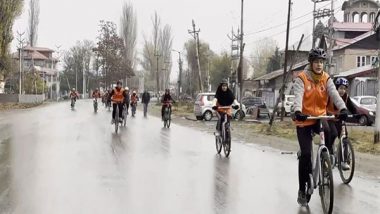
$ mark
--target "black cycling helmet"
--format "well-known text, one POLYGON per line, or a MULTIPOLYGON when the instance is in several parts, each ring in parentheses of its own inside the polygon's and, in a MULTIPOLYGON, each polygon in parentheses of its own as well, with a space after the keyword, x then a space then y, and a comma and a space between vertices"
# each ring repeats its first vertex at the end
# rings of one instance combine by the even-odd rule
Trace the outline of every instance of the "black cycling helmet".
POLYGON ((220 85, 227 84, 228 86, 228 80, 226 79, 222 79, 222 82, 221 80, 220 85))
POLYGON ((319 48, 314 48, 310 50, 308 60, 310 63, 314 61, 316 59, 321 59, 325 60, 327 59, 327 55, 325 51, 323 49, 319 48))
POLYGON ((348 89, 349 83, 349 82, 346 78, 342 77, 338 77, 334 82, 336 87, 337 88, 342 85, 346 86, 348 89))
POLYGON ((116 84, 119 85, 119 84, 122 85, 122 83, 119 79, 116 84))

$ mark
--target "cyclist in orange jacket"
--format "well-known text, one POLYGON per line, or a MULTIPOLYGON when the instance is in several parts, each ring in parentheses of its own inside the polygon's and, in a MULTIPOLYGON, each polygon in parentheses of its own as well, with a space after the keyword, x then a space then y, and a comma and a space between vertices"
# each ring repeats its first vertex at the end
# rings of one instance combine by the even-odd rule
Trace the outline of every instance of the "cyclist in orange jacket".
MULTIPOLYGON (((319 133, 320 125, 320 121, 311 120, 307 120, 307 116, 319 116, 327 114, 327 108, 329 97, 338 109, 338 118, 344 120, 347 118, 348 114, 345 104, 339 95, 332 80, 324 70, 324 62, 327 56, 324 50, 319 48, 313 48, 309 53, 308 62, 309 60, 309 65, 298 76, 294 81, 293 87, 295 96, 294 106, 297 135, 301 152, 299 159, 299 167, 298 171, 299 179, 298 203, 304 206, 308 203, 306 196, 306 184, 309 179, 309 175, 312 171, 312 162, 311 158, 312 148, 312 133, 319 133)), ((325 139, 329 139, 330 130, 326 120, 323 124, 325 136, 325 139)))
POLYGON ((119 109, 119 117, 122 122, 123 116, 123 109, 124 101, 127 95, 125 91, 122 87, 122 83, 121 81, 117 81, 117 84, 115 88, 111 91, 110 95, 109 95, 113 103, 112 120, 112 124, 115 122, 116 108, 117 105, 119 109))

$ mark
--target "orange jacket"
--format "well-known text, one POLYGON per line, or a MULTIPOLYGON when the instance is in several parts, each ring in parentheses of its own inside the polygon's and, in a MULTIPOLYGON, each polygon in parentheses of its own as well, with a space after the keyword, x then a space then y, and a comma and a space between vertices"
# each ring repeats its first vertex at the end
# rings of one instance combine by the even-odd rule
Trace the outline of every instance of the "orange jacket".
POLYGON ((112 101, 115 102, 123 102, 124 100, 124 89, 121 88, 119 91, 115 89, 113 89, 114 93, 113 91, 112 101))
MULTIPOLYGON (((318 83, 315 83, 313 80, 309 79, 305 72, 301 72, 298 76, 304 83, 304 92, 302 102, 302 113, 307 115, 316 116, 326 115, 328 100, 329 98, 327 90, 327 82, 330 77, 326 72, 323 72, 322 77, 318 83)), ((296 126, 307 126, 315 124, 316 120, 309 120, 305 121, 296 121, 296 126)))
MULTIPOLYGON (((233 115, 232 114, 232 109, 230 105, 229 108, 219 108, 216 110, 220 113, 224 113, 228 115, 229 116, 233 115)), ((218 102, 216 106, 219 107, 229 107, 227 106, 221 106, 218 102)))
POLYGON ((132 94, 131 97, 131 101, 132 103, 136 103, 137 102, 139 98, 138 98, 137 94, 135 95, 132 94))

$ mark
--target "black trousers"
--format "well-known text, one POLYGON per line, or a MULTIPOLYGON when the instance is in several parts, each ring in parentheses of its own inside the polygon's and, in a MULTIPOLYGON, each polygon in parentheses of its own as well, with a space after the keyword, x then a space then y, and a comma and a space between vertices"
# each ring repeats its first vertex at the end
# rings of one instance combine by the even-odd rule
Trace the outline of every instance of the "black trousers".
MULTIPOLYGON (((305 191, 305 187, 307 182, 309 178, 309 175, 312 171, 312 133, 319 134, 320 130, 320 121, 316 121, 318 122, 313 125, 302 127, 297 127, 297 136, 301 152, 299 159, 299 166, 298 170, 299 182, 299 191, 305 191)), ((322 123, 324 131, 325 139, 330 139, 330 129, 328 123, 324 120, 322 123)), ((327 143, 330 140, 325 140, 326 146, 330 149, 327 143)))
MULTIPOLYGON (((161 112, 162 119, 164 117, 164 113, 166 105, 162 105, 161 112)), ((169 109, 171 112, 171 106, 170 104, 169 109)))
MULTIPOLYGON (((329 146, 333 147, 332 146, 334 142, 337 137, 340 137, 342 130, 342 122, 340 121, 331 121, 333 120, 329 121, 328 122, 330 130, 330 134, 329 145, 329 146)), ((331 149, 328 147, 331 154, 333 151, 331 147, 331 149)))
POLYGON ((119 118, 122 118, 123 114, 123 103, 113 103, 113 107, 112 118, 115 119, 116 107, 118 104, 119 112, 119 118))
MULTIPOLYGON (((220 131, 221 132, 222 127, 221 127, 225 119, 225 113, 217 113, 218 120, 217 123, 216 127, 217 131, 220 131)), ((227 119, 228 123, 230 121, 232 117, 228 115, 227 114, 227 119)))

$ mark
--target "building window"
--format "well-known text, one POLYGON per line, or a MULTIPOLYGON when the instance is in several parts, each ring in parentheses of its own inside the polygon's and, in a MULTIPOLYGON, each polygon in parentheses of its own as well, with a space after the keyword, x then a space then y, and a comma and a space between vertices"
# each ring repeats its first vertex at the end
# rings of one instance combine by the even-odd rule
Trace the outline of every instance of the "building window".
POLYGON ((371 56, 371 60, 370 64, 373 65, 376 63, 377 63, 378 59, 378 56, 371 56))
POLYGON ((366 56, 358 56, 357 59, 357 67, 361 67, 366 65, 366 56))

